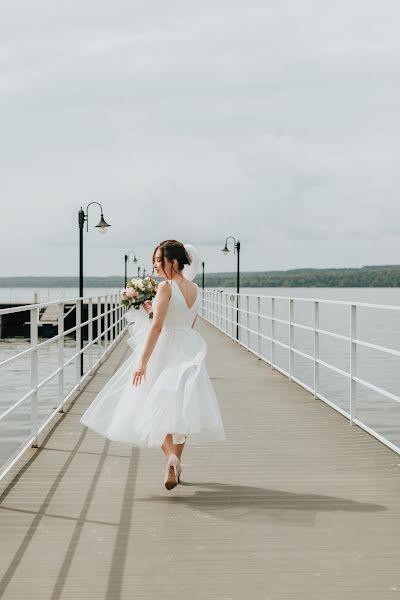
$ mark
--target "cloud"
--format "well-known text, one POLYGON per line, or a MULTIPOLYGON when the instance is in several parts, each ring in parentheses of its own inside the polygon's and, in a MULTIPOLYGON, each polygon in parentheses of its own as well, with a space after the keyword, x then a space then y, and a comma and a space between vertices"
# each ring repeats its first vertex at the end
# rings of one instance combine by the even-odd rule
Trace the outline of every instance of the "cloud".
MULTIPOLYGON (((248 253, 243 255, 244 267, 257 269, 302 266, 302 262, 334 265, 336 259, 349 264, 365 251, 365 262, 393 262, 392 248, 398 238, 397 227, 400 184, 398 173, 399 90, 397 73, 400 49, 397 29, 400 7, 394 0, 384 0, 378 12, 376 1, 341 0, 330 6, 317 0, 254 2, 250 5, 240 0, 188 4, 180 1, 144 3, 122 1, 113 6, 103 1, 38 2, 5 0, 0 8, 0 165, 0 196, 9 221, 0 241, 3 250, 14 243, 17 231, 25 245, 7 263, 8 274, 28 271, 73 273, 76 269, 77 210, 92 201, 101 202, 112 227, 107 236, 97 237, 94 230, 85 235, 89 268, 93 274, 120 269, 120 256, 133 245, 148 257, 158 240, 173 236, 203 247, 210 270, 226 269, 227 261, 219 251, 227 235, 239 236, 248 253), (267 238, 278 251, 266 261, 262 251, 267 238), (348 252, 338 258, 338 242, 348 252), (296 242, 296 252, 289 253, 292 242, 296 242)), ((96 207, 91 207, 90 224, 97 222, 96 207)))

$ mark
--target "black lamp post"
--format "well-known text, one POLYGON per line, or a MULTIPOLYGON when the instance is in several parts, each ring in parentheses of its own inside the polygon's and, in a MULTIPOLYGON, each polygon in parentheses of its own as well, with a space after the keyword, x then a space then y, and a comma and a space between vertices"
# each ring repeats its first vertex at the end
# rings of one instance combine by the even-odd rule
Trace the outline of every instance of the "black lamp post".
POLYGON ((202 288, 204 292, 205 283, 204 270, 204 268, 205 264, 203 260, 202 262, 202 288))
MULTIPOLYGON (((240 242, 238 239, 237 243, 233 236, 228 236, 226 239, 224 249, 223 247, 222 251, 226 256, 230 251, 227 246, 227 240, 230 238, 234 240, 234 253, 237 252, 237 294, 240 293, 240 242)), ((237 322, 236 331, 236 337, 239 341, 239 296, 237 295, 236 298, 236 324, 237 322)))
MULTIPOLYGON (((104 220, 102 207, 100 203, 96 202, 90 202, 86 208, 86 214, 81 207, 78 213, 79 237, 79 297, 83 298, 83 231, 85 220, 87 224, 87 232, 88 230, 88 209, 91 204, 96 204, 100 207, 101 213, 101 217, 99 222, 95 227, 102 233, 106 233, 108 228, 110 225, 104 220)), ((80 358, 80 374, 83 375, 83 354, 81 351, 80 358)), ((83 345, 83 332, 81 328, 80 343, 80 348, 82 351, 83 345)), ((81 298, 80 303, 81 322, 82 321, 83 309, 83 301, 81 298)))
POLYGON ((132 262, 136 263, 137 261, 137 259, 135 254, 133 251, 129 251, 124 257, 125 261, 125 289, 127 285, 127 277, 128 279, 127 270, 127 265, 129 257, 130 254, 133 253, 134 257, 132 261, 132 262))
POLYGON ((138 274, 137 276, 139 279, 140 275, 140 271, 143 267, 143 277, 141 278, 144 278, 145 274, 145 267, 141 266, 138 266, 138 274))

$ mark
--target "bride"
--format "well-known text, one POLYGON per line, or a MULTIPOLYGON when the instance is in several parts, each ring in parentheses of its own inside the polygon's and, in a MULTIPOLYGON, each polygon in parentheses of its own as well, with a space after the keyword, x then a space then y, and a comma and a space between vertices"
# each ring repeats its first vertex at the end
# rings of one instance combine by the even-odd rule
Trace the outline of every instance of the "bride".
POLYGON ((133 352, 105 385, 82 416, 80 422, 108 439, 140 447, 161 447, 167 459, 164 483, 168 490, 174 488, 180 481, 182 453, 188 438, 196 444, 225 439, 225 434, 217 399, 205 365, 207 349, 206 342, 194 328, 200 301, 200 292, 196 283, 192 282, 199 268, 199 258, 197 250, 192 245, 173 240, 167 240, 160 243, 153 252, 153 271, 165 280, 158 283, 156 295, 152 303, 148 301, 138 310, 131 308, 125 316, 129 322, 135 312, 132 335, 127 341, 133 352), (154 317, 150 320, 146 314, 152 310, 154 317))

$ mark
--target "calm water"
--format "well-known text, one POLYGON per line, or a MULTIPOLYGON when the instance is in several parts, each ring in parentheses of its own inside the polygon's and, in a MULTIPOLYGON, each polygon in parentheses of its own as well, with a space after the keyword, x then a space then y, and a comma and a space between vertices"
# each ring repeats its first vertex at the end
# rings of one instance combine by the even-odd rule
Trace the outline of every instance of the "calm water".
MULTIPOLYGON (((79 288, 73 288, 0 288, 0 303, 27 302, 25 303, 42 302, 49 302, 57 300, 63 300, 79 297, 79 288)), ((120 292, 118 288, 88 288, 84 287, 84 296, 102 296, 120 292)))
MULTIPOLYGON (((326 299, 400 306, 400 288, 243 288, 240 292, 250 294, 285 296, 280 300, 276 300, 276 317, 288 320, 289 303, 286 297, 326 299)), ((400 404, 357 384, 358 417, 394 443, 400 445, 400 404)), ((359 308, 357 315, 357 335, 359 339, 400 350, 400 311, 370 308, 359 308)), ((399 358, 371 349, 359 348, 357 354, 357 375, 371 383, 400 396, 400 379, 399 358)), ((0 369, 0 414, 27 392, 30 387, 29 357, 19 359, 0 369)), ((4 462, 30 433, 30 402, 26 401, 0 423, 0 465, 4 462)), ((320 392, 341 407, 349 411, 349 379, 320 366, 320 392)), ((345 335, 349 332, 349 307, 340 305, 320 304, 320 328, 345 335)), ((320 335, 320 359, 344 370, 349 371, 349 343, 320 335)), ((40 421, 44 419, 57 402, 57 378, 53 378, 39 393, 40 421)), ((43 379, 55 369, 57 364, 57 344, 46 345, 39 353, 39 380, 43 379)), ((40 302, 76 297, 79 290, 70 288, 37 289, 40 302)), ((294 355, 294 365, 293 374, 313 386, 313 364, 305 358, 294 355)), ((17 339, 0 340, 0 361, 29 347, 29 340, 17 339)), ((295 301, 294 322, 313 326, 313 306, 311 302, 295 301)), ((0 290, 0 300, 7 301, 18 300, 33 302, 35 290, 26 288, 4 289, 0 290)), ((294 347, 308 354, 313 354, 313 336, 311 332, 295 328, 294 347)), ((65 368, 65 391, 69 391, 76 382, 76 367, 74 363, 65 368)), ((276 363, 288 371, 287 350, 276 346, 276 363)), ((286 325, 277 323, 275 333, 280 342, 288 343, 288 329, 286 325)), ((103 295, 117 292, 115 288, 108 290, 87 288, 84 295, 103 295)), ((65 339, 65 356, 69 358, 75 351, 75 340, 65 339)), ((270 314, 270 300, 264 297, 261 302, 261 313, 270 314)), ((270 359, 270 343, 266 341, 261 344, 262 355, 270 359)), ((270 321, 263 318, 261 332, 270 336, 270 321)), ((255 349, 257 344, 256 336, 251 334, 248 342, 255 349)), ((255 299, 250 298, 250 310, 256 310, 255 299)), ((250 327, 256 329, 255 321, 250 319, 250 327)), ((227 292, 236 290, 228 287, 227 292)))

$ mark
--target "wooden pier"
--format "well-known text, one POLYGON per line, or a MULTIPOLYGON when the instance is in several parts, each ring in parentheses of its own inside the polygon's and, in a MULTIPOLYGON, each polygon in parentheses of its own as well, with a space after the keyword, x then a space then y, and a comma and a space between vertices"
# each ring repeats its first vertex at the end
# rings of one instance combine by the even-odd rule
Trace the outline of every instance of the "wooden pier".
POLYGON ((189 598, 193 600, 380 600, 400 598, 400 457, 320 401, 198 317, 196 327, 208 344, 207 367, 218 397, 228 439, 199 448, 188 442, 183 457, 182 485, 169 492, 163 486, 165 462, 161 449, 141 450, 107 440, 82 426, 79 418, 99 390, 130 353, 124 337, 90 381, 69 402, 65 413, 49 427, 38 449, 32 449, 0 483, 0 597, 4 600, 113 600, 189 598))

